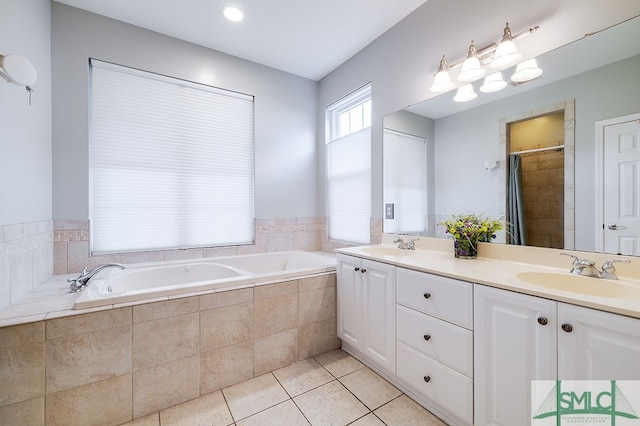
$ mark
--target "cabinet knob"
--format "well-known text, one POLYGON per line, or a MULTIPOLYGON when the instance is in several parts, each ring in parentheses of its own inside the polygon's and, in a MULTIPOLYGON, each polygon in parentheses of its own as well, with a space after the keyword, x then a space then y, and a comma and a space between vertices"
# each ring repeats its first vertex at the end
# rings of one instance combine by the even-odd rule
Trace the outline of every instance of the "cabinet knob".
POLYGON ((431 296, 431 294, 429 293, 424 293, 424 295, 423 295, 425 299, 429 299, 431 296))
POLYGON ((431 336, 427 334, 426 333, 423 337, 425 341, 429 341, 431 337, 431 336))
POLYGON ((354 269, 356 272, 360 270, 360 268, 359 267, 355 267, 354 269))
POLYGON ((366 271, 365 267, 364 269, 363 267, 361 270, 361 273, 365 273, 366 271))
POLYGON ((565 323, 566 324, 562 324, 561 327, 562 330, 568 333, 572 332, 573 328, 571 324, 565 323))
POLYGON ((431 379, 430 376, 424 376, 423 379, 426 383, 429 383, 431 379))
POLYGON ((544 326, 548 324, 548 319, 544 317, 539 317, 538 316, 537 321, 539 324, 544 326))

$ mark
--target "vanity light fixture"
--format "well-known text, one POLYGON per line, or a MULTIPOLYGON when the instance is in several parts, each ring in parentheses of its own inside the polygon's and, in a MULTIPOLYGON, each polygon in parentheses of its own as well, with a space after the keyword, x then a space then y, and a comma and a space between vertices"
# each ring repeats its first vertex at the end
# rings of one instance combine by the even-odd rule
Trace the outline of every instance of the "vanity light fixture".
POLYGON ((518 52, 514 42, 514 37, 513 37, 508 23, 507 22, 504 29, 502 38, 495 51, 494 57, 490 64, 491 68, 500 68, 514 63, 521 59, 522 55, 518 52))
POLYGON ((503 89, 507 86, 507 82, 503 80, 501 72, 496 72, 491 74, 485 78, 483 83, 479 90, 484 93, 489 93, 496 92, 503 89))
POLYGON ((512 81, 520 83, 532 80, 538 77, 543 73, 542 69, 538 67, 536 59, 532 58, 521 63, 517 65, 515 73, 512 75, 511 79, 512 81))
POLYGON ((430 89, 432 92, 439 93, 446 91, 454 87, 449 74, 449 67, 447 63, 444 55, 443 55, 434 78, 434 81, 430 89))
POLYGON ((459 81, 466 82, 470 82, 475 80, 483 76, 486 72, 482 67, 479 59, 477 50, 472 39, 470 46, 469 45, 468 52, 467 58, 463 62, 461 71, 457 78, 459 81))
POLYGON ((222 8, 222 13, 225 17, 227 19, 230 21, 235 22, 241 22, 244 18, 244 14, 241 9, 235 6, 227 5, 222 8))
POLYGON ((457 92, 453 99, 456 102, 468 102, 478 97, 474 90, 472 85, 470 83, 462 86, 458 88, 457 92))

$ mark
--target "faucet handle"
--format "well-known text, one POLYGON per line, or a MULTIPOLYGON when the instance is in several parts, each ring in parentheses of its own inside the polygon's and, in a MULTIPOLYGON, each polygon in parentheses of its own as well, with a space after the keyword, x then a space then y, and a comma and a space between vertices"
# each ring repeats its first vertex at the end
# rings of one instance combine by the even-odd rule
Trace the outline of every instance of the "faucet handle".
POLYGON ((609 269, 613 268, 615 271, 615 268, 612 263, 624 263, 626 264, 631 263, 630 260, 626 259, 610 259, 605 261, 602 267, 603 271, 605 269, 609 269))
POLYGON ((560 255, 568 256, 573 258, 573 265, 577 265, 581 262, 580 258, 574 255, 569 253, 561 252, 560 255))

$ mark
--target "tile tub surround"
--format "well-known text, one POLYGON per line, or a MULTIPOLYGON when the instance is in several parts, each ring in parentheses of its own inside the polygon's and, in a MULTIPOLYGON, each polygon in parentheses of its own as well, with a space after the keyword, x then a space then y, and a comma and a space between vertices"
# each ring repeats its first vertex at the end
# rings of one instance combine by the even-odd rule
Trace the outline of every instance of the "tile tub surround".
POLYGON ((28 293, 35 287, 52 275, 53 267, 53 221, 39 221, 35 222, 13 224, 0 226, 0 310, 10 305, 28 293))
POLYGON ((0 328, 0 424, 15 424, 17 419, 24 424, 121 424, 194 399, 339 347, 340 343, 336 336, 336 287, 335 272, 283 282, 86 313, 0 328))

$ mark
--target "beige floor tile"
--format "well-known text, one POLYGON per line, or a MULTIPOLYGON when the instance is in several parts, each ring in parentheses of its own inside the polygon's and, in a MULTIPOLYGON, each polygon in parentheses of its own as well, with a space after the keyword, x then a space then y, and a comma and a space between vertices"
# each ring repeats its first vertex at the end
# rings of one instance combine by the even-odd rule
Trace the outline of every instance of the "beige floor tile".
POLYGON ((212 393, 164 410, 160 411, 160 423, 164 426, 226 426, 234 423, 221 391, 217 391, 212 393))
POLYGON ((250 380, 229 387, 222 390, 233 417, 236 421, 243 419, 287 400, 289 396, 271 373, 268 373, 250 380))
POLYGON ((157 412, 137 419, 127 423, 125 423, 121 426, 160 426, 159 413, 157 412))
POLYGON ((294 401, 308 420, 314 425, 346 425, 363 416, 370 411, 359 401, 339 382, 336 380, 294 398, 294 401))
POLYGON ((374 412, 387 426, 446 426, 442 421, 411 399, 405 395, 402 396, 381 407, 374 412))
POLYGON ((377 374, 368 368, 362 368, 339 379, 342 384, 350 391, 371 410, 375 410, 384 404, 396 398, 403 393, 377 374))
POLYGON ((315 359, 336 378, 338 378, 355 371, 364 367, 364 365, 350 355, 340 349, 338 349, 316 356, 315 359))
POLYGON ((367 415, 350 424, 350 426, 385 426, 385 424, 377 417, 372 413, 371 413, 367 415))
POLYGON ((247 418, 236 423, 237 426, 308 426, 309 423, 291 399, 247 418))
POLYGON ((294 397, 334 380, 333 376, 324 369, 318 362, 313 359, 307 359, 275 371, 273 373, 280 383, 291 397, 294 397))

